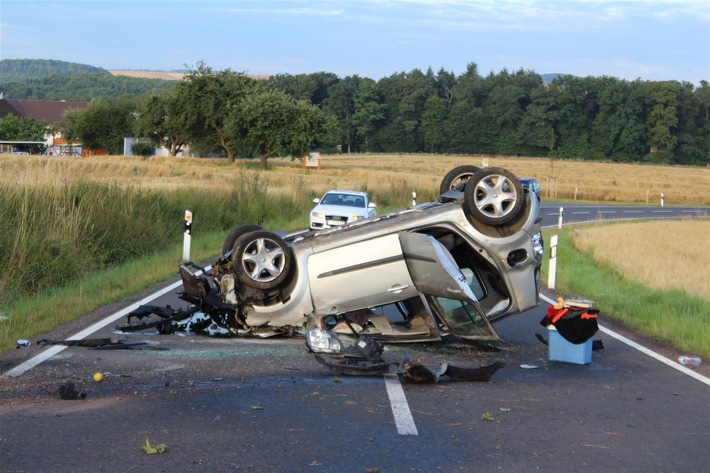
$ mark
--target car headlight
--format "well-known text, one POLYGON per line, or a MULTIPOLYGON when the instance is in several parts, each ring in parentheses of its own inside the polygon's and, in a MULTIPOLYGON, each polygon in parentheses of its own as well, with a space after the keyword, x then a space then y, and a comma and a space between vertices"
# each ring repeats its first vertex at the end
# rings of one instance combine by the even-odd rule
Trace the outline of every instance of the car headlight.
POLYGON ((311 216, 318 218, 323 218, 324 216, 324 214, 320 212, 312 212, 311 216))
POLYGON ((326 331, 319 328, 314 328, 306 332, 306 343, 310 350, 316 353, 342 353, 342 344, 335 333, 326 331))
POLYGON ((353 222, 361 218, 361 217, 357 215, 354 215, 350 217, 349 221, 352 222, 353 222))

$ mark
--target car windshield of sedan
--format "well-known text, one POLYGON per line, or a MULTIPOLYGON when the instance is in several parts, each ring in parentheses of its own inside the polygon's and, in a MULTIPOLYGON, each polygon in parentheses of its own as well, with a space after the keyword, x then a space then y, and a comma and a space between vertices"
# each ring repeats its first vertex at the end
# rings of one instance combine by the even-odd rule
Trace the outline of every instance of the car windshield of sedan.
POLYGON ((335 193, 327 193, 323 198, 320 203, 324 205, 333 205, 366 208, 365 202, 365 198, 363 196, 347 194, 335 193))

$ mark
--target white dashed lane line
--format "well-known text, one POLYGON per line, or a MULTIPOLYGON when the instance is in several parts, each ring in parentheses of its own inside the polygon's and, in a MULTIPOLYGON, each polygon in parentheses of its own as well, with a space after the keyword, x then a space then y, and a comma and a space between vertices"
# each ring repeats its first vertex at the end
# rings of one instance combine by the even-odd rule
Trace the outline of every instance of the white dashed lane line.
POLYGON ((394 374, 389 374, 384 377, 387 391, 390 401, 391 407, 397 430, 400 435, 419 435, 416 427, 402 387, 398 376, 394 374))

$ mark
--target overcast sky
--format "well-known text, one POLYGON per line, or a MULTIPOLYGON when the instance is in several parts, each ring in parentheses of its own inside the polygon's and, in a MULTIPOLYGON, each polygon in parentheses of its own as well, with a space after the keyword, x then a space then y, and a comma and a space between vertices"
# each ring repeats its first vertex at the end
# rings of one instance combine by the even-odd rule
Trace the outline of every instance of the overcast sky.
POLYGON ((215 70, 229 69, 254 74, 333 72, 341 77, 355 75, 377 79, 399 72, 430 68, 462 73, 470 62, 478 64, 480 74, 525 68, 540 73, 566 73, 582 76, 612 76, 626 79, 690 81, 710 80, 710 0, 291 0, 151 1, 65 0, 0 0, 0 59, 52 59, 87 64, 107 69, 172 70, 194 67, 200 60, 215 70))

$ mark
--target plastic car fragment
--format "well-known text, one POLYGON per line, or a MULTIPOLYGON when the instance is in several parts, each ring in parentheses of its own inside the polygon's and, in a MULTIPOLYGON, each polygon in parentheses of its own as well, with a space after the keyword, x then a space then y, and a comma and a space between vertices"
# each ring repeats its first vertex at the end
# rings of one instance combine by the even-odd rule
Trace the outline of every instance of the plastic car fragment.
POLYGON ((384 345, 368 336, 359 336, 352 345, 345 345, 335 333, 316 328, 307 332, 307 345, 314 354, 317 361, 328 368, 333 374, 356 376, 375 376, 390 373, 398 374, 402 378, 409 382, 416 383, 435 383, 447 379, 451 381, 469 381, 488 382, 497 371, 506 365, 499 361, 486 366, 475 368, 455 366, 447 362, 442 363, 434 368, 427 367, 420 359, 411 360, 409 356, 405 353, 397 360, 388 361, 383 357, 384 345))

